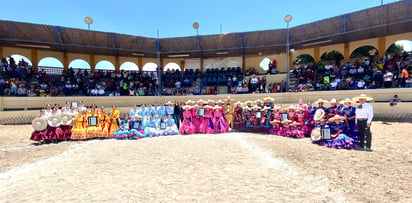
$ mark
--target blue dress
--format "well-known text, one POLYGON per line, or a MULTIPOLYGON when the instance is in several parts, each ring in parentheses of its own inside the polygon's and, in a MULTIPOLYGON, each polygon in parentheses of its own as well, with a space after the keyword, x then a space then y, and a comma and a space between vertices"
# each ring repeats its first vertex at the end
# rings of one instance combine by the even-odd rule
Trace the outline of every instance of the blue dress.
POLYGON ((354 140, 348 136, 344 133, 346 129, 346 124, 343 122, 339 122, 341 123, 337 124, 334 122, 330 124, 331 132, 332 135, 338 134, 334 137, 332 137, 332 139, 326 141, 326 146, 331 148, 342 149, 352 149, 354 146, 354 140), (340 132, 339 133, 339 134, 336 133, 340 132))
MULTIPOLYGON (((351 119, 349 119, 347 120, 348 124, 348 128, 346 131, 347 135, 349 136, 357 142, 359 141, 359 134, 357 130, 355 129, 356 127, 356 122, 355 118, 351 119)), ((356 115, 356 108, 352 106, 347 107, 343 106, 338 113, 340 116, 344 116, 349 117, 347 118, 353 117, 356 115)))
POLYGON ((137 139, 146 137, 146 134, 144 132, 144 128, 141 120, 135 120, 133 117, 131 120, 130 131, 129 129, 130 134, 129 135, 129 139, 137 139))
POLYGON ((174 119, 166 119, 165 121, 166 127, 165 131, 165 135, 175 135, 179 134, 179 131, 175 122, 174 119))
POLYGON ((119 127, 113 134, 113 138, 120 140, 123 140, 128 139, 130 132, 129 132, 131 120, 129 119, 127 120, 121 120, 120 123, 119 127))

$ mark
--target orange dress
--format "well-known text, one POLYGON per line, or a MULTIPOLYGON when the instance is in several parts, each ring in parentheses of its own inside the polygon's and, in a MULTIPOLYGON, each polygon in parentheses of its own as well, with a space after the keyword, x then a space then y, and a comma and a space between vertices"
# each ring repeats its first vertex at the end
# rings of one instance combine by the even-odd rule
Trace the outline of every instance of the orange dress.
POLYGON ((86 117, 83 115, 81 114, 77 114, 75 118, 75 122, 73 126, 72 131, 71 139, 73 139, 82 140, 87 139, 86 128, 86 117))
POLYGON ((109 136, 108 130, 108 126, 109 116, 107 116, 107 112, 100 112, 99 115, 98 132, 98 137, 103 138, 111 138, 111 136, 109 136))
POLYGON ((108 132, 110 137, 112 137, 114 132, 118 129, 118 122, 120 118, 120 111, 116 109, 111 111, 111 115, 108 122, 108 132))
POLYGON ((96 116, 97 118, 97 122, 99 122, 98 113, 98 109, 96 114, 96 110, 95 112, 91 112, 87 114, 87 137, 88 139, 98 137, 98 126, 90 126, 88 122, 89 122, 89 117, 96 116))

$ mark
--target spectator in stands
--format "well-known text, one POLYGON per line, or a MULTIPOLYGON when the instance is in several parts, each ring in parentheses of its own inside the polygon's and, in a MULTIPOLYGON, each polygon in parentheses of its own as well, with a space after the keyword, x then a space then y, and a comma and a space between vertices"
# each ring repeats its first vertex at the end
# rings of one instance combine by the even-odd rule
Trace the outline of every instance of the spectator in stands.
POLYGON ((357 84, 357 89, 365 89, 365 85, 366 85, 365 81, 362 79, 360 79, 357 84))
POLYGON ((335 78, 334 81, 333 79, 331 83, 330 81, 330 90, 336 90, 338 86, 338 83, 335 78))
POLYGON ((17 96, 28 96, 28 91, 22 83, 17 90, 17 96))
POLYGON ((394 76, 392 72, 388 69, 387 69, 385 74, 383 76, 384 84, 385 88, 390 88, 392 87, 393 79, 394 76))

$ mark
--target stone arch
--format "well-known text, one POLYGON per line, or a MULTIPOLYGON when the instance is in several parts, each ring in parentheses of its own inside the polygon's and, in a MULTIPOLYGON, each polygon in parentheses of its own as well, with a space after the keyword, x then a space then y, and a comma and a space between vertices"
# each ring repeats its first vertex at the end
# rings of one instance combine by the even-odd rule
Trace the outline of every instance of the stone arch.
POLYGON ((82 59, 76 59, 72 60, 69 64, 69 68, 87 69, 91 69, 91 66, 90 65, 86 60, 82 59))
POLYGON ((106 60, 102 60, 98 62, 97 61, 95 68, 95 70, 113 70, 114 72, 115 68, 115 67, 112 62, 106 60))
POLYGON ((122 63, 119 70, 134 71, 139 71, 139 68, 137 64, 133 62, 127 61, 123 63, 122 63))
POLYGON ((158 66, 156 65, 158 64, 151 62, 149 62, 145 64, 142 68, 143 71, 156 71, 158 66))
POLYGON ((177 70, 181 71, 181 68, 177 63, 171 62, 167 64, 166 64, 163 70, 164 71, 171 70, 175 69, 173 70, 177 70))
POLYGON ((30 66, 32 66, 32 64, 31 60, 27 57, 23 55, 19 54, 12 54, 8 57, 6 57, 6 58, 9 63, 10 61, 9 62, 11 56, 14 60, 16 64, 18 64, 20 60, 24 59, 25 62, 30 66))
POLYGON ((45 57, 41 59, 40 58, 38 65, 40 67, 51 67, 64 68, 64 66, 62 62, 58 59, 54 57, 45 57))

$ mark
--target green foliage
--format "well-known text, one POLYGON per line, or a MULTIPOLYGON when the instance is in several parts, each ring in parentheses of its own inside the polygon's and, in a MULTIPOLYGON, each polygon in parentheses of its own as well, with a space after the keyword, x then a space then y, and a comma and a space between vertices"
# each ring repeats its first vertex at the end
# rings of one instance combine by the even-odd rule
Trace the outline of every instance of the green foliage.
POLYGON ((340 52, 333 50, 328 52, 327 52, 322 55, 321 57, 321 61, 330 61, 343 60, 344 57, 343 56, 340 52))
POLYGON ((405 50, 404 49, 403 45, 394 43, 391 45, 390 45, 386 51, 386 54, 403 54, 401 53, 405 50))
POLYGON ((300 64, 313 63, 315 62, 313 57, 311 55, 307 54, 304 54, 297 56, 293 62, 295 64, 300 64))
MULTIPOLYGON (((372 46, 370 46, 366 45, 368 46, 363 46, 356 49, 351 53, 350 58, 356 58, 365 57, 369 56, 369 51, 372 49, 376 49, 372 46)), ((378 53, 375 54, 378 55, 378 53)))

